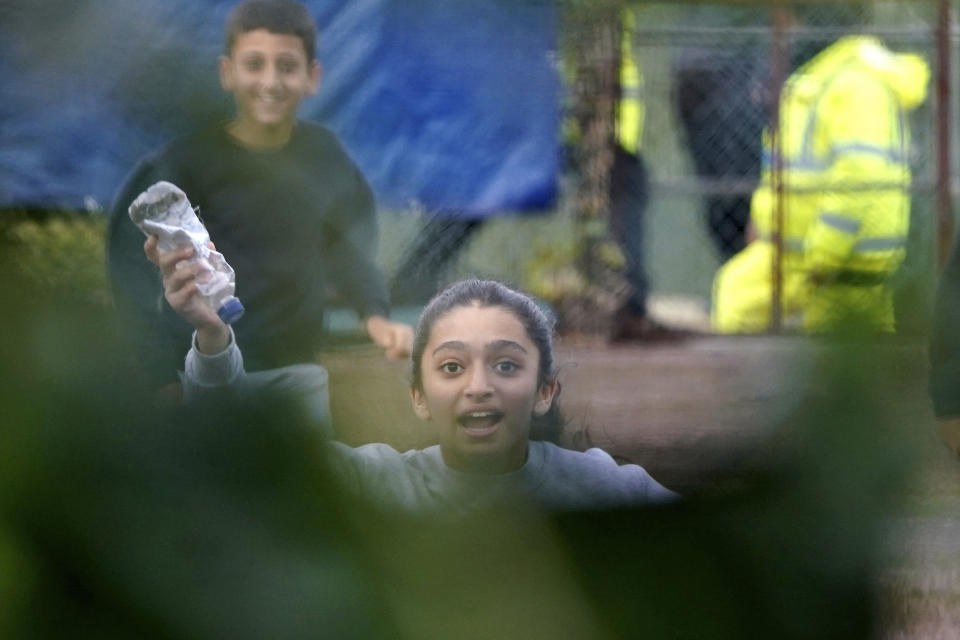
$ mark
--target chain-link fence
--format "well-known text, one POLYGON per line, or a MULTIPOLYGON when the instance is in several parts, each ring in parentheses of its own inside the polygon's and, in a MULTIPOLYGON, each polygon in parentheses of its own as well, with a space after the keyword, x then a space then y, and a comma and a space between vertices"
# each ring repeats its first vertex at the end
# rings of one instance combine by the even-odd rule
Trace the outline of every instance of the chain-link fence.
MULTIPOLYGON (((931 64, 935 61, 935 3, 819 3, 782 6, 758 4, 678 6, 667 3, 638 5, 644 27, 637 35, 637 45, 648 75, 646 94, 651 115, 644 147, 649 155, 669 159, 655 177, 655 198, 649 215, 651 230, 650 270, 660 287, 707 296, 715 274, 704 262, 709 249, 719 265, 744 248, 751 201, 762 178, 764 150, 760 131, 778 122, 775 114, 790 98, 780 96, 780 88, 796 70, 837 41, 851 34, 876 35, 894 51, 915 51, 931 64), (678 254, 699 256, 689 266, 670 258, 678 254), (676 251, 678 237, 687 237, 683 251, 676 251)), ((911 281, 910 293, 929 288, 930 240, 933 187, 933 94, 909 115, 913 135, 908 154, 913 171, 912 198, 914 223, 908 262, 897 278, 911 281)), ((780 165, 781 176, 769 165, 767 179, 779 177, 781 194, 773 209, 778 218, 764 230, 790 243, 789 231, 807 200, 815 200, 818 194, 799 195, 794 182, 806 178, 808 191, 817 189, 809 173, 798 177, 794 168, 780 165)), ((740 292, 751 287, 786 299, 794 296, 782 278, 760 283, 739 277, 740 283, 720 293, 746 297, 759 295, 756 291, 740 292)), ((820 192, 819 200, 836 200, 846 190, 867 190, 869 182, 884 181, 879 174, 856 176, 838 187, 834 179, 832 193, 820 192)), ((797 122, 791 131, 781 131, 780 139, 767 140, 790 148, 793 139, 803 135, 797 122)), ((778 320, 775 315, 742 324, 744 330, 754 330, 778 320)), ((787 148, 769 157, 797 161, 795 149, 787 148)), ((781 124, 815 111, 815 106, 806 111, 780 115, 781 124)), ((877 113, 862 113, 859 118, 877 118, 877 113)), ((750 310, 749 302, 733 304, 750 310)), ((793 249, 777 245, 787 254, 793 249)), ((763 264, 748 267, 753 272, 763 264)), ((870 238, 869 229, 860 234, 870 238)))
MULTIPOLYGON (((881 268, 885 292, 895 295, 899 326, 906 330, 923 328, 932 293, 938 236, 944 235, 937 216, 944 215, 943 178, 957 175, 956 165, 946 167, 942 113, 956 112, 955 81, 937 82, 944 57, 938 45, 948 36, 950 57, 956 57, 954 24, 943 30, 942 2, 909 0, 865 2, 805 2, 794 5, 758 3, 682 3, 670 2, 598 3, 592 11, 571 2, 561 23, 559 59, 571 102, 571 117, 581 117, 579 136, 564 135, 570 170, 556 211, 539 217, 494 219, 481 224, 426 225, 437 254, 424 262, 423 252, 388 247, 388 267, 402 275, 396 282, 411 282, 402 264, 429 264, 429 279, 416 281, 429 289, 438 280, 478 274, 506 279, 525 285, 561 307, 570 292, 607 293, 611 300, 592 310, 607 313, 629 298, 630 284, 638 285, 630 263, 641 255, 640 286, 648 289, 651 313, 672 321, 671 309, 694 310, 678 321, 706 326, 717 269, 744 249, 750 230, 751 203, 764 184, 771 199, 769 235, 775 265, 790 264, 792 218, 816 195, 835 206, 844 198, 862 209, 908 211, 910 224, 861 229, 858 236, 867 243, 903 235, 903 246, 886 256, 899 269, 881 268), (784 122, 782 87, 791 86, 790 75, 826 48, 851 34, 874 37, 893 53, 914 53, 930 67, 930 82, 922 82, 925 97, 902 111, 909 116, 884 144, 902 147, 902 157, 863 175, 798 186, 789 150, 774 151, 803 135, 770 125, 784 122), (633 238, 625 242, 616 219, 595 215, 594 209, 616 210, 609 177, 616 174, 614 147, 618 144, 611 124, 602 121, 616 102, 617 83, 583 82, 584 70, 615 69, 623 60, 610 24, 622 25, 623 6, 634 15, 629 48, 642 74, 643 131, 638 154, 647 173, 646 191, 635 205, 633 238), (603 274, 614 271, 620 278, 602 278, 600 289, 584 289, 584 254, 603 274), (582 75, 571 83, 571 70, 582 75)), ((782 302, 791 295, 788 279, 775 268, 763 292, 782 302)), ((770 308, 759 329, 790 327, 789 312, 782 317, 770 308)), ((866 110, 862 115, 846 113, 845 120, 855 124, 877 118, 882 106, 866 110)), ((870 288, 855 280, 874 265, 868 261, 843 274, 856 287, 870 288)), ((396 236, 414 240, 419 232, 398 224, 396 236)), ((843 232, 852 219, 834 220, 843 232)))
MULTIPOLYGON (((905 121, 902 159, 909 172, 879 170, 827 189, 806 185, 836 199, 844 194, 863 209, 868 201, 898 200, 900 211, 909 205, 909 222, 904 251, 890 257, 899 266, 884 287, 894 295, 898 327, 922 332, 932 295, 936 264, 952 238, 948 209, 960 170, 956 121, 960 120, 956 22, 959 0, 804 1, 799 3, 543 0, 556 11, 556 48, 550 55, 565 90, 566 120, 557 126, 563 157, 560 196, 551 212, 518 215, 508 212, 487 218, 431 217, 421 210, 382 211, 380 261, 392 278, 394 303, 414 309, 447 281, 466 276, 494 277, 522 285, 555 306, 568 323, 589 331, 604 331, 618 308, 674 323, 709 328, 715 277, 719 268, 745 248, 751 205, 765 177, 763 130, 778 120, 780 88, 797 68, 824 47, 851 33, 873 36, 892 52, 917 54, 931 68, 925 95, 905 121), (642 116, 638 149, 619 154, 615 123, 618 105, 629 93, 639 98, 642 116), (619 72, 626 51, 638 67, 629 88, 619 72)), ((766 165, 771 201, 786 186, 782 206, 768 206, 771 222, 762 230, 782 264, 796 239, 786 233, 804 190, 792 184, 791 166, 766 165)), ((764 299, 785 298, 790 284, 782 274, 768 276, 764 299)), ((792 325, 789 311, 762 317, 758 330, 792 325)), ((867 227, 858 239, 889 238, 904 230, 867 227)), ((433 112, 424 115, 439 129, 450 124, 433 112)), ((445 87, 443 77, 429 77, 423 83, 445 87)), ((876 119, 878 109, 862 109, 863 119, 876 119)), ((543 117, 553 119, 556 109, 545 108, 543 117)), ((45 185, 66 181, 31 181, 45 185)), ((861 274, 843 274, 855 281, 861 274)))

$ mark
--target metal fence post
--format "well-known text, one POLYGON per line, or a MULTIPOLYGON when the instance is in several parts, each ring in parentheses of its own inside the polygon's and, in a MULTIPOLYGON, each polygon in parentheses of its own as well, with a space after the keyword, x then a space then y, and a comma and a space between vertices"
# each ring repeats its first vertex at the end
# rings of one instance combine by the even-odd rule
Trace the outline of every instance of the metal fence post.
POLYGON ((774 245, 772 273, 771 314, 770 333, 779 334, 782 330, 782 295, 783 233, 786 201, 783 180, 784 161, 783 156, 783 131, 781 131, 781 98, 787 74, 788 43, 787 38, 788 8, 779 3, 772 7, 772 74, 773 96, 771 106, 770 139, 771 155, 771 187, 774 197, 773 241, 774 245))
POLYGON ((935 252, 938 269, 945 264, 952 246, 953 238, 953 230, 950 173, 951 146, 950 141, 950 83, 951 77, 950 60, 951 50, 950 33, 952 13, 951 8, 951 0, 939 0, 938 17, 934 29, 934 39, 936 43, 937 66, 936 85, 936 196, 937 227, 935 252))

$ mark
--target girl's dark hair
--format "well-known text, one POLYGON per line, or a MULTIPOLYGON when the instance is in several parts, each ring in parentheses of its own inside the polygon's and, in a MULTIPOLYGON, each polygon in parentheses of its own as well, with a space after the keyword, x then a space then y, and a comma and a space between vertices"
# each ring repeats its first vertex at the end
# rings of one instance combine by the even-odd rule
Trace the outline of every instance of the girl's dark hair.
POLYGON ((302 43, 309 63, 315 58, 317 32, 316 23, 307 8, 302 4, 293 0, 245 0, 232 9, 226 22, 225 45, 225 53, 229 56, 238 37, 245 33, 259 29, 264 29, 275 34, 298 36, 302 43))
MULTIPOLYGON (((435 322, 457 307, 476 305, 482 307, 503 307, 512 313, 523 325, 528 336, 539 351, 538 386, 556 381, 557 375, 554 362, 553 343, 554 320, 546 313, 528 296, 500 282, 489 280, 470 279, 453 283, 432 298, 423 311, 417 324, 411 356, 411 385, 422 392, 422 359, 435 322)), ((556 395, 550 409, 543 416, 534 416, 531 425, 530 439, 557 442, 563 426, 556 395)))

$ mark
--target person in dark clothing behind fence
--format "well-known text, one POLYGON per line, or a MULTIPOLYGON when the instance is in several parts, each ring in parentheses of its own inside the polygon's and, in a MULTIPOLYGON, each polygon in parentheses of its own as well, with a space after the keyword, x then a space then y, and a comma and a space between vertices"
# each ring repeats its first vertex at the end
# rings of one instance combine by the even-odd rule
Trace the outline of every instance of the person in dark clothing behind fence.
POLYGON ((317 91, 322 71, 315 57, 316 25, 306 6, 291 0, 248 0, 234 7, 227 21, 225 49, 219 64, 221 86, 235 98, 236 115, 230 122, 179 138, 144 160, 131 173, 112 207, 108 235, 108 269, 115 304, 138 347, 139 360, 156 387, 178 393, 177 372, 183 364, 180 346, 192 330, 163 300, 159 275, 143 254, 144 236, 128 218, 127 209, 136 196, 156 181, 165 180, 178 185, 197 208, 219 250, 236 270, 238 295, 247 311, 234 328, 245 343, 248 368, 262 370, 313 362, 324 332, 324 309, 333 290, 348 302, 363 319, 369 337, 392 357, 406 357, 412 342, 412 327, 388 320, 389 300, 384 277, 375 263, 377 231, 373 195, 363 176, 328 128, 296 119, 300 100, 317 91))
POLYGON ((707 225, 718 255, 724 261, 744 248, 752 188, 759 178, 760 160, 760 133, 764 124, 763 89, 758 65, 739 54, 719 54, 711 51, 687 50, 680 55, 676 77, 676 104, 696 173, 699 179, 724 182, 711 185, 705 198, 707 225))
POLYGON ((650 197, 650 177, 642 149, 645 108, 642 71, 634 51, 634 38, 636 34, 636 17, 630 10, 622 12, 622 23, 619 77, 620 96, 616 106, 614 156, 610 179, 610 229, 621 249, 625 259, 625 278, 629 287, 629 296, 614 315, 611 336, 612 342, 651 342, 672 341, 689 337, 690 332, 663 325, 651 317, 647 304, 650 287, 645 261, 644 240, 645 219, 650 197))
POLYGON ((941 437, 950 450, 960 457, 960 249, 955 244, 950 258, 941 276, 935 304, 929 352, 930 362, 930 391, 941 437))
MULTIPOLYGON (((767 71, 762 61, 767 53, 741 35, 731 33, 716 37, 715 45, 683 46, 674 61, 675 77, 674 102, 697 178, 711 183, 705 197, 706 216, 709 233, 721 262, 725 261, 744 248, 752 191, 759 179, 761 162, 761 134, 769 110, 765 83, 767 71), (731 37, 739 38, 732 47, 728 42, 731 37)), ((732 27, 758 25, 767 19, 767 11, 752 7, 698 7, 691 19, 692 26, 728 24, 732 27)))

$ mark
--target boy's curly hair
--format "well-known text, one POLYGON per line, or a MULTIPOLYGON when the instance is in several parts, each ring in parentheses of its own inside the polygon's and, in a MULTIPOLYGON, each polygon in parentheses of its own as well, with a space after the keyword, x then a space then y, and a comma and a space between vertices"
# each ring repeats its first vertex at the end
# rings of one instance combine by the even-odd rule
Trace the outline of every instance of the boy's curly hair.
POLYGON ((294 35, 302 41, 308 62, 314 60, 316 53, 317 28, 314 18, 303 4, 294 0, 245 0, 232 9, 226 22, 225 39, 225 54, 229 56, 238 37, 245 33, 259 29, 264 29, 275 34, 294 35))

